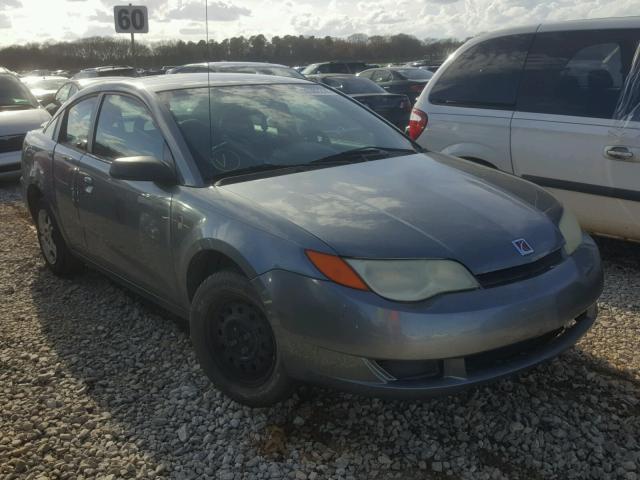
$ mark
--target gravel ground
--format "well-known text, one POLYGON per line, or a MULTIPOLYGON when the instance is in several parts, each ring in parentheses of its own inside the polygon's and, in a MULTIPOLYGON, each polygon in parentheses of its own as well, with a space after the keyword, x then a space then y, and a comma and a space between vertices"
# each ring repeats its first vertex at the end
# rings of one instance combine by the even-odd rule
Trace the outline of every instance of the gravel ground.
POLYGON ((260 478, 335 479, 543 479, 640 478, 640 245, 600 240, 608 284, 600 302, 600 320, 581 343, 563 356, 524 375, 452 397, 416 402, 388 402, 303 386, 291 401, 271 409, 253 410, 231 402, 211 387, 196 363, 186 330, 180 322, 118 287, 99 274, 89 271, 72 280, 57 279, 46 270, 38 252, 35 232, 20 201, 17 187, 1 186, 0 191, 0 479, 40 479, 195 478, 238 479, 260 478))

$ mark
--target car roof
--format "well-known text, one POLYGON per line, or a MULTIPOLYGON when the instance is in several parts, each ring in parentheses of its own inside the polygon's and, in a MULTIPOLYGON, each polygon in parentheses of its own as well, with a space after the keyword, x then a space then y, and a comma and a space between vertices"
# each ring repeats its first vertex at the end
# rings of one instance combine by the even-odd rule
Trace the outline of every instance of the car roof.
POLYGON ((117 81, 128 77, 110 76, 104 76, 102 77, 89 77, 77 79, 69 79, 69 83, 75 83, 82 88, 92 84, 99 83, 107 81, 117 81))
POLYGON ((224 73, 188 73, 177 76, 173 75, 162 75, 132 78, 126 77, 113 77, 104 81, 97 82, 96 88, 101 87, 107 88, 119 85, 127 85, 145 89, 151 92, 157 92, 189 88, 196 88, 209 86, 255 85, 286 84, 308 84, 313 83, 307 80, 288 77, 280 77, 271 75, 224 73))
POLYGON ((180 66, 175 68, 187 67, 194 66, 218 66, 222 67, 227 66, 231 67, 236 66, 244 66, 267 67, 274 67, 291 68, 287 66, 280 64, 266 62, 262 62, 226 61, 220 61, 218 62, 207 62, 193 63, 180 66))
POLYGON ((484 39, 504 36, 505 35, 544 32, 582 30, 640 28, 640 16, 631 16, 629 17, 619 17, 601 18, 581 20, 574 20, 527 25, 494 31, 495 32, 480 34, 477 38, 484 39))
POLYGON ((351 80, 358 81, 362 82, 365 81, 369 82, 370 80, 366 78, 357 76, 352 74, 313 74, 306 77, 312 79, 317 79, 321 80, 326 79, 351 80))

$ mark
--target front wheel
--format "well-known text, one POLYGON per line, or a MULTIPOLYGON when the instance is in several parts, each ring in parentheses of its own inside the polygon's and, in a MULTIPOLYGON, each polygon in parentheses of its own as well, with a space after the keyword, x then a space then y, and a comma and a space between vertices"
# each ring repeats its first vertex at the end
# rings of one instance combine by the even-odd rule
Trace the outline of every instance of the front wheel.
POLYGON ((292 384, 283 367, 272 328, 264 312, 261 300, 248 280, 236 272, 224 271, 213 274, 204 281, 197 290, 192 303, 190 315, 190 327, 192 343, 201 366, 211 381, 224 393, 240 403, 254 407, 269 406, 287 398, 291 394, 292 384))

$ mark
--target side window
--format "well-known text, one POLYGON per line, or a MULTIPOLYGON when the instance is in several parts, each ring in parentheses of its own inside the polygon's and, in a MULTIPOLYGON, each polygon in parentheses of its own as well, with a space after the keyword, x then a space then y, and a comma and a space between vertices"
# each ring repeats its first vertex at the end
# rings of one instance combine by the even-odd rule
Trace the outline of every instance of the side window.
POLYGON ((69 99, 69 92, 72 84, 70 83, 66 83, 68 84, 63 85, 58 91, 55 96, 55 102, 59 105, 60 105, 65 102, 68 97, 69 99))
POLYGON ((611 119, 614 112, 640 38, 640 31, 611 30, 605 31, 585 31, 541 33, 537 35, 528 58, 518 102, 518 110, 530 112, 611 119))
POLYGON ((389 71, 383 70, 376 70, 372 78, 373 81, 378 83, 387 82, 392 80, 392 75, 389 71))
POLYGON ((60 143, 84 150, 86 150, 90 131, 92 115, 97 104, 98 97, 94 96, 83 100, 73 105, 67 110, 60 137, 60 143))
POLYGON ((482 42, 461 53, 458 57, 446 70, 431 90, 430 101, 437 104, 445 104, 484 108, 511 109, 515 106, 517 93, 527 52, 533 35, 527 34, 520 34, 490 39, 482 42))
POLYGON ((59 116, 56 116, 48 123, 44 129, 43 133, 55 141, 54 135, 55 135, 56 128, 60 118, 61 118, 61 115, 57 115, 59 116))
POLYGON ((360 77, 371 79, 372 77, 373 71, 364 71, 359 74, 360 77))
POLYGON ((66 98, 63 100, 65 101, 70 98, 78 92, 78 87, 72 84, 71 85, 66 98))
POLYGON ((348 68, 347 64, 341 63, 336 63, 332 65, 331 66, 331 73, 351 73, 348 68))
POLYGON ((142 103, 130 97, 116 94, 105 96, 97 121, 96 135, 93 147, 93 153, 103 159, 110 160, 121 157, 140 156, 153 156, 161 161, 164 157, 164 149, 165 145, 163 136, 156 126, 149 112, 142 103))

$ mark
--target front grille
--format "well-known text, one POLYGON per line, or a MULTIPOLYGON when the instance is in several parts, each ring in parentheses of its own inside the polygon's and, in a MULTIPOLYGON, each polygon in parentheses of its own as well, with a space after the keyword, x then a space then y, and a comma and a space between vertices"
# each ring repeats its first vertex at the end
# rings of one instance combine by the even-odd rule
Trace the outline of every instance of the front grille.
POLYGON ((467 356, 465 359, 467 373, 472 374, 511 363, 520 358, 526 357, 541 348, 547 345, 554 340, 560 335, 566 331, 563 327, 534 338, 526 340, 510 345, 485 352, 467 356))
POLYGON ((490 288, 512 283, 534 277, 542 274, 555 267, 563 261, 562 249, 559 249, 535 261, 527 264, 477 275, 476 277, 483 288, 490 288))
POLYGON ((25 136, 25 134, 18 134, 5 136, 0 137, 0 153, 4 153, 11 152, 20 151, 22 148, 25 136))

